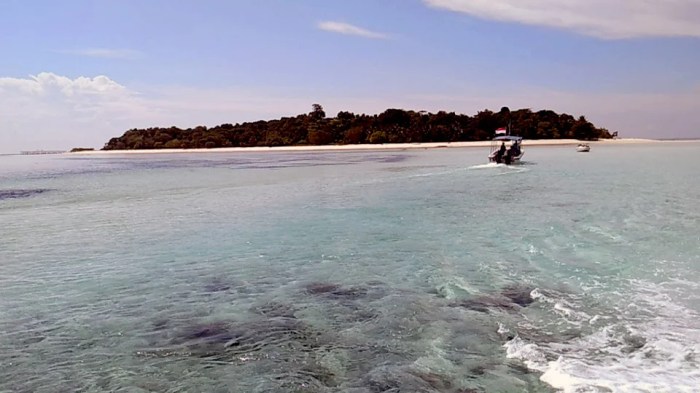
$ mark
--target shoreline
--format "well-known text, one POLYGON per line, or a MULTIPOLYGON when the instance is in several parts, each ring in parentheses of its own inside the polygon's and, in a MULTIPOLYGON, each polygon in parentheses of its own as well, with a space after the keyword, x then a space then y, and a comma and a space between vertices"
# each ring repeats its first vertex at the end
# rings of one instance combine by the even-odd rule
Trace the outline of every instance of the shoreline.
MULTIPOLYGON (((279 146, 271 147, 267 146, 245 147, 206 148, 184 149, 154 149, 132 150, 99 150, 72 152, 63 153, 63 155, 120 155, 143 154, 177 154, 200 153, 265 152, 294 152, 335 151, 373 151, 448 148, 464 148, 491 147, 492 141, 447 142, 367 144, 347 145, 321 145, 299 146, 279 146)), ((570 139, 522 140, 523 147, 578 145, 580 143, 586 143, 592 145, 616 145, 639 144, 674 143, 687 141, 669 141, 649 139, 631 138, 624 138, 620 139, 608 139, 596 141, 583 141, 570 139)))

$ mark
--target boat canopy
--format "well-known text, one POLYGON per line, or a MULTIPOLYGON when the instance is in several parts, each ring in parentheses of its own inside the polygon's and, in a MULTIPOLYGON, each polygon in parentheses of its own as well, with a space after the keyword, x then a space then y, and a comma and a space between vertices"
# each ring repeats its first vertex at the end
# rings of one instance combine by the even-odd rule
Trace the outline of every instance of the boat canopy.
POLYGON ((519 136, 515 136, 507 135, 505 136, 499 136, 494 138, 493 140, 496 141, 515 141, 519 142, 522 141, 523 138, 519 136))

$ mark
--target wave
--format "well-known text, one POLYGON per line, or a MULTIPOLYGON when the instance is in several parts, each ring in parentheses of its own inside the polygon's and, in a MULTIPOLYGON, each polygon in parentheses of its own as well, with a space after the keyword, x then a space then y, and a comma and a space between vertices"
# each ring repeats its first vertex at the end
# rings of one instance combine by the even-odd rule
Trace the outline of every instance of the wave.
MULTIPOLYGON (((523 332, 525 336, 517 335, 504 344, 507 358, 519 359, 530 369, 541 373, 542 381, 563 392, 700 392, 700 358, 696 358, 700 352, 700 332, 697 328, 700 315, 694 311, 676 303, 667 293, 663 284, 654 284, 640 280, 632 282, 634 291, 627 304, 622 304, 609 311, 614 315, 592 316, 575 309, 576 305, 566 299, 564 295, 534 290, 532 295, 538 302, 568 323, 588 322, 580 331, 588 329, 589 333, 566 339, 552 340, 552 335, 523 332)), ((505 330, 504 326, 499 326, 499 333, 505 330)))
POLYGON ((493 163, 474 165, 467 168, 469 170, 499 169, 501 170, 495 175, 504 175, 516 173, 526 172, 530 170, 529 168, 526 168, 521 165, 515 165, 517 166, 503 164, 493 163))
POLYGON ((501 168, 507 168, 508 166, 504 164, 492 163, 488 163, 486 164, 482 164, 471 166, 467 169, 482 169, 501 168))

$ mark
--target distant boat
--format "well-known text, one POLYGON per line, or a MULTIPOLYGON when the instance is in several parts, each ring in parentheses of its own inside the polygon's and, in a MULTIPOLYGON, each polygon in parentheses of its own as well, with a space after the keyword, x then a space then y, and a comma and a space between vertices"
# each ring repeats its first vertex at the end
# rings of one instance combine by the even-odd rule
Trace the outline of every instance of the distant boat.
POLYGON ((590 150, 590 146, 587 144, 582 143, 577 146, 577 152, 589 152, 590 150))

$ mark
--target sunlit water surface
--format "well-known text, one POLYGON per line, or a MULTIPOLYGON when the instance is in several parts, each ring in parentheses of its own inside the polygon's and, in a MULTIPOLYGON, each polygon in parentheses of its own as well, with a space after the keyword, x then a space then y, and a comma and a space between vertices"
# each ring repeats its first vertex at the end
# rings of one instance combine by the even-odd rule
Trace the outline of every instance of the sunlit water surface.
POLYGON ((0 392, 102 391, 211 392, 654 392, 700 392, 700 144, 675 144, 594 147, 590 153, 576 153, 573 147, 526 148, 525 165, 510 167, 484 164, 486 152, 479 148, 333 153, 228 153, 92 157, 82 156, 0 156, 0 392))

